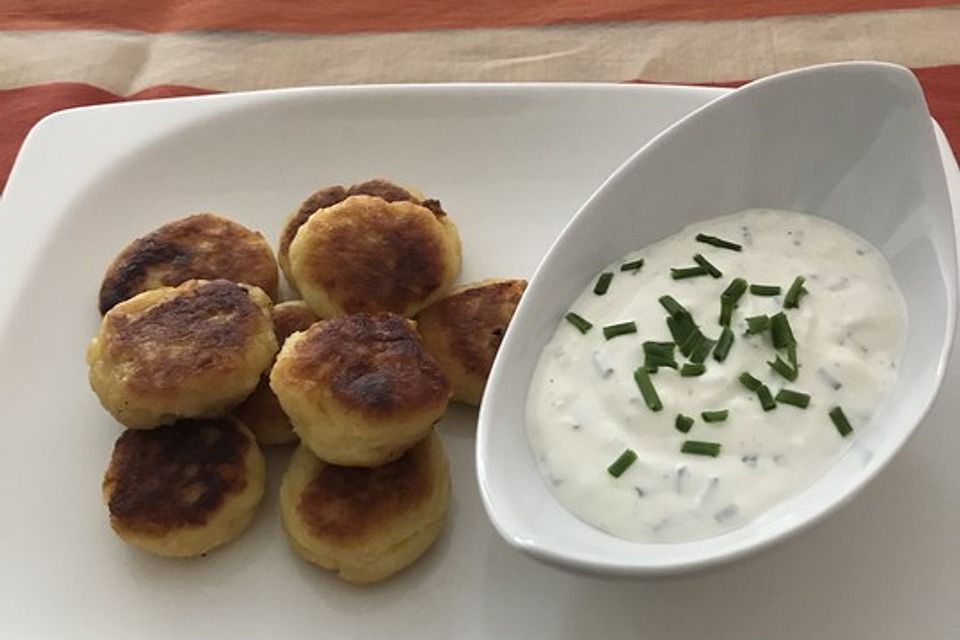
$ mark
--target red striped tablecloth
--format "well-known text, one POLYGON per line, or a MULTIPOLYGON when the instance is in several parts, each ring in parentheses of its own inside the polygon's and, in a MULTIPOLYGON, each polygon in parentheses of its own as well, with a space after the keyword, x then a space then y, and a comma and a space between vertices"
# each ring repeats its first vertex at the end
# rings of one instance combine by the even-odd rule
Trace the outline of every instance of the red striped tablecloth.
POLYGON ((878 59, 913 67, 924 87, 932 111, 945 130, 955 151, 960 151, 960 4, 936 0, 727 0, 723 2, 684 0, 475 0, 465 3, 442 0, 339 0, 312 2, 297 0, 86 0, 0 0, 0 190, 28 128, 48 113, 74 106, 212 92, 313 85, 383 82, 518 81, 640 81, 730 85, 789 68, 835 60, 878 59))

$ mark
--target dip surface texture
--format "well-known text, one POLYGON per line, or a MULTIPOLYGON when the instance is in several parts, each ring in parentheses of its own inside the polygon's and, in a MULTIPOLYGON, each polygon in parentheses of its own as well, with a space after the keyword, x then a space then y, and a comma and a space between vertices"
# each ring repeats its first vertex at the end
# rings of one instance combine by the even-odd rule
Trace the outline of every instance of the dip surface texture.
MULTIPOLYGON (((527 433, 542 473, 563 505, 582 520, 620 537, 648 542, 676 542, 714 536, 762 516, 765 510, 809 485, 854 440, 881 403, 896 376, 907 321, 905 305, 884 258, 866 240, 831 222, 811 215, 756 208, 701 223, 625 257, 603 270, 614 275, 603 295, 595 293, 596 277, 568 309, 594 325, 584 333, 564 319, 541 355, 527 400, 527 433), (669 294, 687 310, 706 338, 719 339, 721 295, 735 277, 754 285, 780 286, 780 294, 747 290, 736 303, 729 326, 736 338, 722 363, 707 355, 703 375, 682 377, 678 370, 663 366, 649 375, 663 410, 650 410, 633 375, 645 362, 644 341, 673 342, 659 298, 669 294), (774 348, 770 329, 747 336, 747 317, 785 313, 796 340, 797 378, 790 382, 766 364, 779 356, 788 362, 787 350, 774 348), (745 387, 738 378, 746 371, 766 385, 774 397, 784 388, 811 395, 806 409, 781 402, 765 412, 757 393, 745 387), (695 267, 694 254, 700 254, 723 274, 718 278, 707 275, 673 279, 671 267, 695 267), (684 442, 692 440, 721 444, 717 457, 680 452, 684 442), (805 278, 805 293, 796 308, 784 308, 785 296, 797 276, 805 278), (841 406, 854 431, 843 438, 828 414, 834 407, 841 406), (700 232, 742 245, 742 251, 719 248, 694 239, 700 232), (617 478, 608 469, 629 448, 638 456, 617 478), (637 331, 605 339, 604 326, 635 322, 637 331), (700 413, 727 410, 726 420, 706 422, 700 413), (678 413, 695 419, 685 434, 675 424, 678 413), (643 268, 624 271, 620 267, 643 258, 643 268)), ((679 368, 690 359, 673 350, 679 368)))

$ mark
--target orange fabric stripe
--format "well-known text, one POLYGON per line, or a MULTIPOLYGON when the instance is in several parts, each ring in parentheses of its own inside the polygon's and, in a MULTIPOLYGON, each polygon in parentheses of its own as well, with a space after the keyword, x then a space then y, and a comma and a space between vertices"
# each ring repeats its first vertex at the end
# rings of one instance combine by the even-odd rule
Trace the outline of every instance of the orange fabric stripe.
POLYGON ((957 4, 948 0, 662 0, 529 0, 474 0, 470 2, 452 2, 448 0, 367 0, 363 2, 282 0, 262 0, 255 2, 238 2, 234 0, 28 0, 1 0, 0 5, 0 29, 13 30, 117 29, 156 32, 195 30, 251 30, 290 33, 316 33, 389 32, 490 27, 510 27, 593 22, 620 22, 642 20, 722 20, 947 6, 957 4))
POLYGON ((75 107, 95 105, 122 101, 215 93, 209 90, 173 85, 162 85, 149 88, 125 98, 90 85, 79 83, 52 83, 0 91, 0 111, 3 115, 4 126, 0 127, 0 193, 5 186, 15 158, 24 139, 31 128, 44 117, 54 112, 75 107))

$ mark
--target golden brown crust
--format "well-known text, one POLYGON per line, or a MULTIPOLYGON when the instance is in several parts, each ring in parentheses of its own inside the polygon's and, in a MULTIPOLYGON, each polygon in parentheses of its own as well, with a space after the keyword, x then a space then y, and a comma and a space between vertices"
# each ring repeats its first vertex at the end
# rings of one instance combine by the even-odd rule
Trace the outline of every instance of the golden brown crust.
POLYGON ((272 308, 271 315, 277 340, 281 345, 293 332, 304 331, 317 321, 317 317, 305 302, 300 300, 279 303, 272 308))
MULTIPOLYGON (((421 332, 425 335, 429 331, 436 331, 441 335, 437 338, 467 372, 485 378, 489 373, 505 332, 527 284, 525 280, 499 280, 465 287, 446 296, 423 311, 418 317, 421 332)), ((430 348, 430 339, 425 337, 425 341, 430 348)))
POLYGON ((374 179, 347 187, 336 185, 323 188, 310 195, 288 219, 281 233, 278 250, 279 259, 287 271, 290 246, 299 230, 316 211, 336 205, 352 196, 363 195, 377 197, 386 202, 408 202, 428 208, 438 219, 446 215, 438 199, 421 199, 409 190, 384 179, 374 179))
POLYGON ((433 468, 429 447, 418 446, 411 449, 398 459, 379 468, 351 467, 322 464, 314 478, 301 494, 297 508, 298 514, 314 537, 334 541, 338 544, 362 544, 365 539, 381 535, 383 529, 403 514, 416 510, 427 501, 435 490, 433 485, 436 472, 433 468))
POLYGON ((103 314, 118 303, 148 289, 164 286, 175 286, 191 279, 223 279, 250 284, 261 288, 272 298, 277 297, 278 271, 272 251, 263 236, 225 218, 209 213, 202 213, 175 220, 134 241, 119 254, 110 265, 102 283, 99 296, 99 308, 103 314))
POLYGON ((311 385, 320 384, 329 386, 330 392, 345 407, 364 414, 385 416, 397 411, 418 410, 425 406, 445 403, 450 393, 448 381, 436 363, 425 351, 411 321, 394 314, 385 313, 369 314, 361 313, 332 319, 316 324, 308 330, 294 348, 288 374, 290 378, 311 385))
POLYGON ((297 284, 303 291, 301 280, 322 291, 345 313, 387 311, 403 314, 412 306, 418 306, 447 285, 452 269, 458 269, 460 264, 450 265, 447 233, 434 216, 420 205, 407 202, 388 203, 380 198, 357 196, 326 209, 310 219, 306 228, 311 228, 308 245, 296 259, 297 284))
POLYGON ((145 395, 162 395, 179 389, 183 379, 192 375, 233 371, 248 340, 263 331, 264 318, 262 309, 250 298, 245 288, 227 280, 215 280, 207 282, 197 282, 194 288, 187 287, 178 295, 147 309, 144 313, 128 315, 120 305, 106 315, 104 330, 107 336, 106 358, 115 363, 129 362, 135 370, 128 378, 129 388, 145 395))
POLYGON ((285 258, 289 253, 289 247, 299 229, 313 213, 320 209, 326 208, 340 202, 346 198, 346 189, 339 184, 321 189, 310 195, 290 217, 282 230, 279 242, 278 254, 285 258))
POLYGON ((124 530, 152 536, 162 536, 184 526, 203 526, 224 503, 228 496, 240 493, 247 485, 245 456, 252 443, 236 424, 227 420, 199 420, 181 422, 151 430, 126 430, 117 441, 104 483, 111 519, 124 530))

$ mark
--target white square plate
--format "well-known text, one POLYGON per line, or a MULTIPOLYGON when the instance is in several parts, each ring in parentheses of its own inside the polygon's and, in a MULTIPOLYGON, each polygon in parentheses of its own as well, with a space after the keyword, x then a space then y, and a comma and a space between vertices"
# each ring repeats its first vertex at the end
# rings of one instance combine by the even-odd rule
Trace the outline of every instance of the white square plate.
MULTIPOLYGON (((5 284, 0 302, 0 636, 14 638, 247 638, 319 635, 328 638, 581 638, 585 637, 678 638, 951 637, 960 626, 960 505, 955 492, 960 483, 958 367, 952 367, 936 406, 914 438, 880 478, 844 510, 806 534, 755 557, 717 572, 658 582, 619 582, 569 575, 537 563, 508 548, 488 525, 477 493, 473 454, 475 411, 455 406, 439 426, 452 463, 454 499, 447 531, 413 568, 378 587, 349 587, 291 553, 279 527, 275 494, 288 450, 270 451, 268 496, 250 532, 203 559, 173 561, 150 557, 127 547, 111 533, 99 496, 100 478, 118 429, 87 387, 83 351, 97 327, 96 294, 107 261, 129 240, 174 217, 201 210, 221 211, 275 239, 287 213, 317 186, 383 175, 442 199, 464 241, 464 281, 495 276, 528 276, 561 228, 598 184, 629 155, 666 126, 722 92, 710 89, 628 86, 466 86, 331 88, 229 95, 73 110, 48 118, 29 135, 0 205, 0 273, 5 284)), ((941 135, 941 146, 956 213, 960 199, 960 175, 941 135)))

